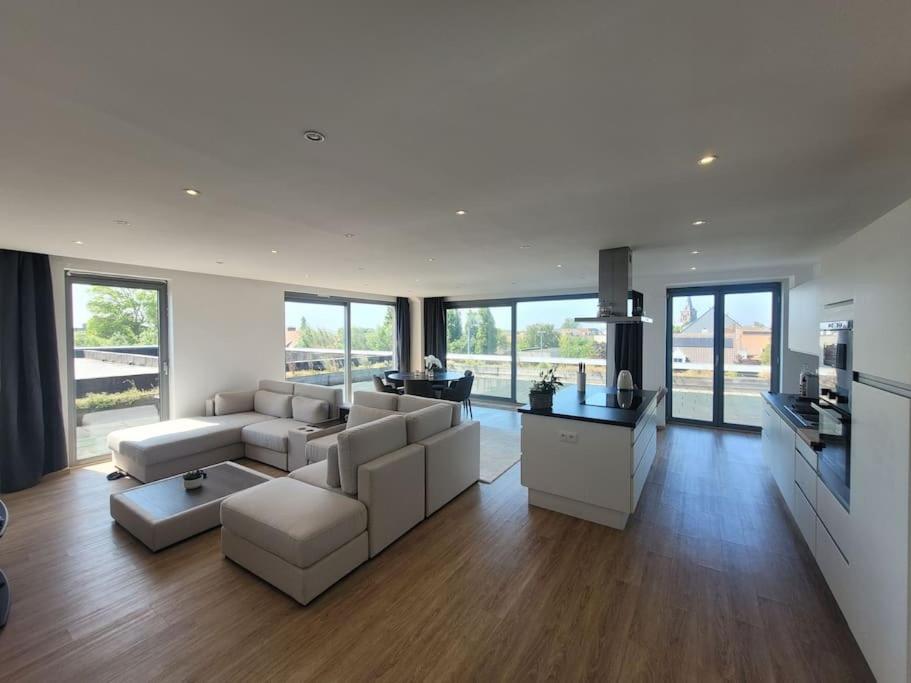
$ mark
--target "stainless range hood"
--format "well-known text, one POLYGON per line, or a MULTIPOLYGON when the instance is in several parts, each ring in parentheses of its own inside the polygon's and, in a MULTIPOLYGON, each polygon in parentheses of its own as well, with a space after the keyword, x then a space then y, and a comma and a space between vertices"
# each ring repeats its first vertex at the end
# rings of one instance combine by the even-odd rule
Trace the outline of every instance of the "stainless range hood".
POLYGON ((644 315, 641 294, 632 290, 632 255, 629 247, 599 250, 599 298, 597 316, 575 318, 575 322, 615 324, 642 323, 653 323, 652 319, 644 315), (630 312, 630 302, 631 298, 633 303, 630 312))

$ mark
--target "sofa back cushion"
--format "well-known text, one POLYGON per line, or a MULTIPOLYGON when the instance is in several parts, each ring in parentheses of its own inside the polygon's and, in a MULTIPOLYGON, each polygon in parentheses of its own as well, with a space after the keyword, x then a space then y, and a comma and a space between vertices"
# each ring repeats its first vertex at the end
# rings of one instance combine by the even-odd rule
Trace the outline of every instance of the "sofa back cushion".
POLYGON ((450 407, 451 413, 451 426, 455 426, 461 423, 461 414, 462 408, 459 403, 437 399, 423 397, 410 395, 403 395, 398 397, 398 411, 408 413, 433 405, 444 405, 450 407))
POLYGON ((391 415, 366 424, 344 430, 338 434, 338 463, 341 487, 344 492, 350 495, 357 495, 357 471, 359 466, 404 447, 407 445, 407 437, 405 417, 401 415, 391 415))
POLYGON ((395 411, 376 408, 356 404, 351 406, 349 413, 347 424, 347 428, 355 427, 392 415, 396 414, 395 411))
POLYGON ((371 391, 356 391, 353 395, 353 405, 360 405, 368 407, 393 411, 397 410, 399 396, 396 394, 371 391))
POLYGON ((310 423, 316 423, 325 421, 330 418, 330 410, 329 403, 325 401, 302 396, 294 396, 291 401, 292 409, 292 415, 295 420, 310 423))
POLYGON ((214 400, 214 415, 225 415, 243 412, 250 412, 254 410, 254 391, 232 391, 230 392, 221 392, 215 395, 214 400))
POLYGON ((327 419, 334 419, 339 417, 339 407, 342 402, 342 389, 339 387, 334 387, 322 386, 304 383, 293 383, 293 396, 300 396, 320 400, 327 402, 329 409, 329 415, 327 419))
POLYGON ((451 409, 446 405, 433 405, 406 414, 407 442, 411 444, 420 441, 450 428, 452 416, 451 409))
POLYGON ((265 390, 257 390, 254 394, 254 408, 255 412, 280 418, 290 418, 292 414, 291 395, 273 392, 265 390))
POLYGON ((295 383, 285 381, 273 380, 260 380, 259 382, 258 389, 281 394, 293 394, 295 383))

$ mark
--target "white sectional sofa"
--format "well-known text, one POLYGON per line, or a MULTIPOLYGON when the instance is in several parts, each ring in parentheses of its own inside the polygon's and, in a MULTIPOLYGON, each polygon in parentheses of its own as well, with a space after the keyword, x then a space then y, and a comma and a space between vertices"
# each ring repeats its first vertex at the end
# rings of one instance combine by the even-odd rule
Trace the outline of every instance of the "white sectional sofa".
MULTIPOLYGON (((206 401, 206 415, 172 420, 114 431, 107 437, 114 467, 143 482, 149 482, 220 462, 246 457, 287 471, 305 464, 306 435, 300 428, 338 420, 342 389, 299 383, 261 380, 257 390, 223 392, 206 401)), ((341 430, 344 425, 326 428, 324 433, 341 430)))
POLYGON ((478 479, 480 462, 480 425, 476 421, 454 424, 451 403, 431 400, 416 411, 400 412, 362 405, 374 398, 365 394, 355 398, 350 417, 374 418, 337 433, 335 457, 329 457, 291 472, 289 477, 263 484, 226 498, 222 505, 222 550, 224 555, 304 604, 361 564, 377 554, 478 479))

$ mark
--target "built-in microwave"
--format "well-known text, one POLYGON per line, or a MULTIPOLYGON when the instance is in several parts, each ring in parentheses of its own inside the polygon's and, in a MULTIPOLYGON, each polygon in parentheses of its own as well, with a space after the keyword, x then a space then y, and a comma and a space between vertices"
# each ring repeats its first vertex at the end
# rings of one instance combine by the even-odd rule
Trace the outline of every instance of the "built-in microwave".
POLYGON ((850 405, 852 377, 852 355, 851 342, 853 323, 849 320, 821 322, 820 326, 819 343, 819 382, 820 398, 845 410, 850 413, 850 405))

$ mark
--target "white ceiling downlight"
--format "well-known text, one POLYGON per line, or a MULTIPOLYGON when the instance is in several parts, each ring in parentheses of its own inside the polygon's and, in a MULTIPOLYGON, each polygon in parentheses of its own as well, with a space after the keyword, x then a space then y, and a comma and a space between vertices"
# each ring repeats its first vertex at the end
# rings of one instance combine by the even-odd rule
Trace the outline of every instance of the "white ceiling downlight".
POLYGON ((697 219, 692 222, 692 225, 697 227, 705 225, 709 222, 708 221, 704 219, 697 219))
POLYGON ((718 160, 718 156, 714 154, 707 154, 699 159, 698 164, 702 166, 707 166, 713 163, 718 160))
POLYGON ((201 195, 201 192, 197 189, 191 187, 183 188, 184 193, 192 197, 197 197, 201 195))
POLYGON ((312 142, 323 142, 326 138, 325 134, 317 130, 312 129, 303 131, 303 136, 307 141, 312 142))

